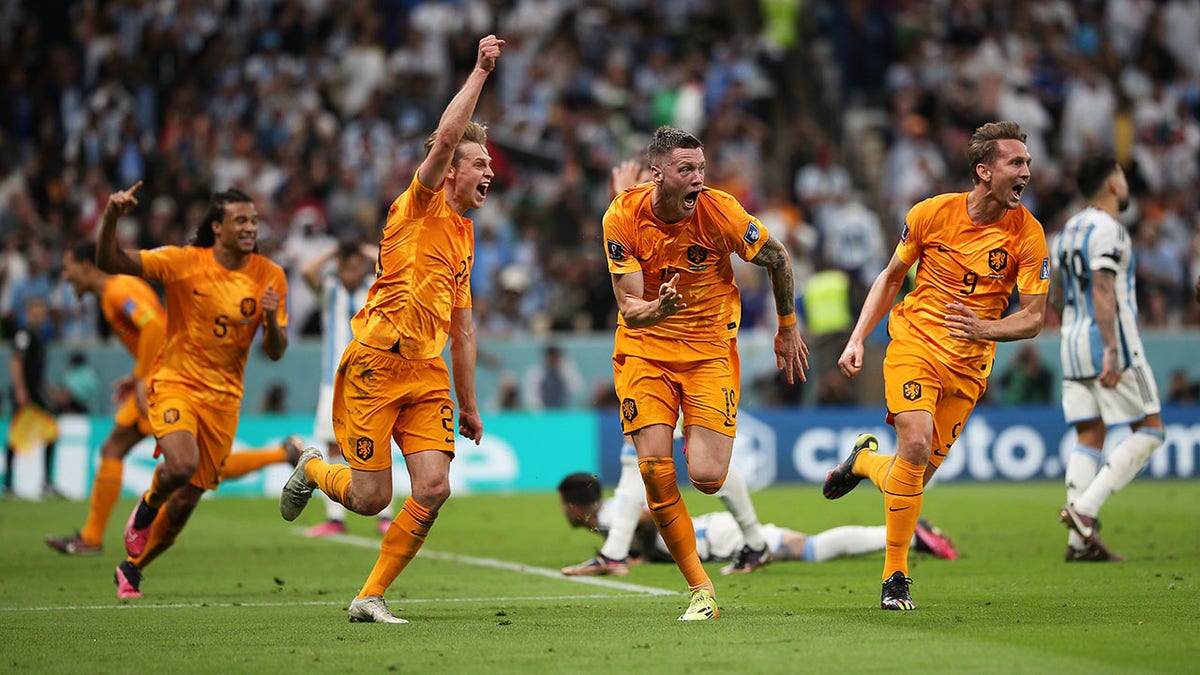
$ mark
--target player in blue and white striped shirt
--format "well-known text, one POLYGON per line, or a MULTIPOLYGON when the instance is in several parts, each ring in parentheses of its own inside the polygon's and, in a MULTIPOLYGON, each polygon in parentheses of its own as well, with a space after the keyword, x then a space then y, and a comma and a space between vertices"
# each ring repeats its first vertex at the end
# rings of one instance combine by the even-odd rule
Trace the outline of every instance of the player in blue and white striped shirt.
POLYGON ((1159 394, 1138 332, 1133 251, 1129 234, 1115 218, 1129 203, 1129 187, 1123 170, 1112 156, 1093 156, 1081 161, 1076 182, 1088 205, 1069 220, 1051 248, 1051 257, 1057 264, 1062 294, 1061 360, 1063 376, 1062 399, 1066 421, 1075 426, 1078 438, 1066 467, 1067 505, 1060 510, 1060 519, 1071 529, 1066 561, 1122 559, 1105 547, 1098 537, 1097 514, 1107 498, 1130 482, 1164 440, 1159 394), (1105 454, 1101 462, 1107 427, 1128 423, 1134 433, 1105 454))
MULTIPOLYGON (((333 383, 340 360, 347 346, 354 338, 350 321, 364 305, 374 277, 370 272, 373 257, 367 247, 351 242, 344 242, 311 260, 302 271, 303 278, 317 296, 321 315, 322 337, 322 363, 319 395, 313 434, 315 439, 326 444, 326 457, 336 460, 341 455, 332 424, 333 383), (330 270, 329 262, 335 261, 330 270)), ((345 532, 345 507, 326 498, 326 521, 306 530, 307 537, 322 537, 345 532)), ((378 515, 380 532, 385 531, 395 515, 390 506, 378 515)))

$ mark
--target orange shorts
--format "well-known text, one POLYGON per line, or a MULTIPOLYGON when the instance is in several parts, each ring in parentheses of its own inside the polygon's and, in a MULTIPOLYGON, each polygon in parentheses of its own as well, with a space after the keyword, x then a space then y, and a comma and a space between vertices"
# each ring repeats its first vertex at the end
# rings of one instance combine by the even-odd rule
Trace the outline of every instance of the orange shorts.
POLYGON ((149 421, 155 438, 162 438, 168 434, 179 431, 189 432, 195 437, 199 450, 199 463, 195 473, 189 483, 202 490, 212 490, 218 486, 224 464, 230 454, 238 424, 239 412, 199 405, 194 402, 195 396, 181 391, 164 391, 160 389, 149 394, 149 421))
POLYGON ((118 426, 130 428, 136 428, 143 436, 150 435, 152 431, 149 419, 141 414, 137 404, 137 398, 131 395, 122 402, 114 415, 114 423, 118 426))
POLYGON ((697 425, 731 437, 735 436, 739 395, 740 365, 735 340, 731 340, 728 355, 716 359, 682 362, 650 360, 627 354, 617 354, 613 356, 615 390, 619 399, 623 430, 627 434, 654 424, 663 424, 674 428, 681 410, 685 425, 697 425))
POLYGON ((939 466, 958 437, 975 406, 986 390, 987 376, 973 377, 948 367, 928 351, 909 341, 892 340, 887 349, 884 362, 885 395, 888 411, 888 422, 892 423, 895 413, 923 410, 932 414, 934 425, 930 462, 935 467, 939 466))
POLYGON ((354 341, 345 350, 334 381, 333 406, 333 428, 344 458, 353 469, 368 471, 383 471, 392 467, 391 439, 395 441, 404 455, 427 450, 435 450, 454 454, 455 407, 450 397, 449 375, 443 358, 409 360, 393 352, 371 348, 354 341))

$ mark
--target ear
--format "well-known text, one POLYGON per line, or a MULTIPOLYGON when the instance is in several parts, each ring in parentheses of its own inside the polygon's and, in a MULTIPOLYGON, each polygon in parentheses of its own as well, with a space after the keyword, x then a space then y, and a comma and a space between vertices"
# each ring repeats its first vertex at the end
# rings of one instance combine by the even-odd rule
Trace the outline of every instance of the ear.
POLYGON ((663 173, 662 168, 656 165, 650 165, 649 170, 650 180, 656 184, 660 184, 663 179, 663 173))

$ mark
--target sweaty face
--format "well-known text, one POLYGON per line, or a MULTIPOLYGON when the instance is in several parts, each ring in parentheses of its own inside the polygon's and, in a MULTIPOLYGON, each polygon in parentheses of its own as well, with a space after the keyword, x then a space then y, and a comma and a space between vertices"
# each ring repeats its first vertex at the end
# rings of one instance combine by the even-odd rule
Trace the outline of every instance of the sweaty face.
POLYGON ((652 167, 652 173, 656 183, 658 192, 658 204, 664 207, 668 213, 674 211, 679 219, 686 218, 694 212, 699 194, 704 185, 706 164, 703 148, 687 149, 677 148, 672 151, 662 166, 652 167))
POLYGON ((225 217, 221 222, 213 224, 216 243, 226 249, 235 250, 242 253, 249 253, 253 252, 257 243, 258 225, 258 211, 252 202, 237 202, 225 204, 225 217))
POLYGON ((468 208, 481 208, 488 194, 494 174, 491 168, 491 158, 486 148, 480 143, 464 143, 459 148, 460 154, 447 177, 452 185, 454 199, 459 203, 468 205, 468 208))
POLYGON ((997 140, 995 159, 988 166, 988 170, 983 174, 986 181, 990 175, 990 191, 995 198, 1009 209, 1017 208, 1024 190, 1027 186, 1031 177, 1030 166, 1032 160, 1024 143, 1014 139, 997 140))

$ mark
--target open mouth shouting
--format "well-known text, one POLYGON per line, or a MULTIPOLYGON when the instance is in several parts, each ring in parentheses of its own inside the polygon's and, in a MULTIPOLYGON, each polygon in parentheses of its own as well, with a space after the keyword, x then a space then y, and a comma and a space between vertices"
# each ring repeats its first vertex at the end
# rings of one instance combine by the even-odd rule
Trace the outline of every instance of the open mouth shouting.
POLYGON ((1011 194, 1013 201, 1019 202, 1026 187, 1027 183, 1023 182, 1019 182, 1012 187, 1011 194))
POLYGON ((700 192, 699 190, 687 193, 683 196, 683 207, 689 212, 695 208, 700 192))
POLYGON ((490 181, 484 181, 477 185, 475 189, 475 192, 480 201, 485 200, 490 189, 490 181))

